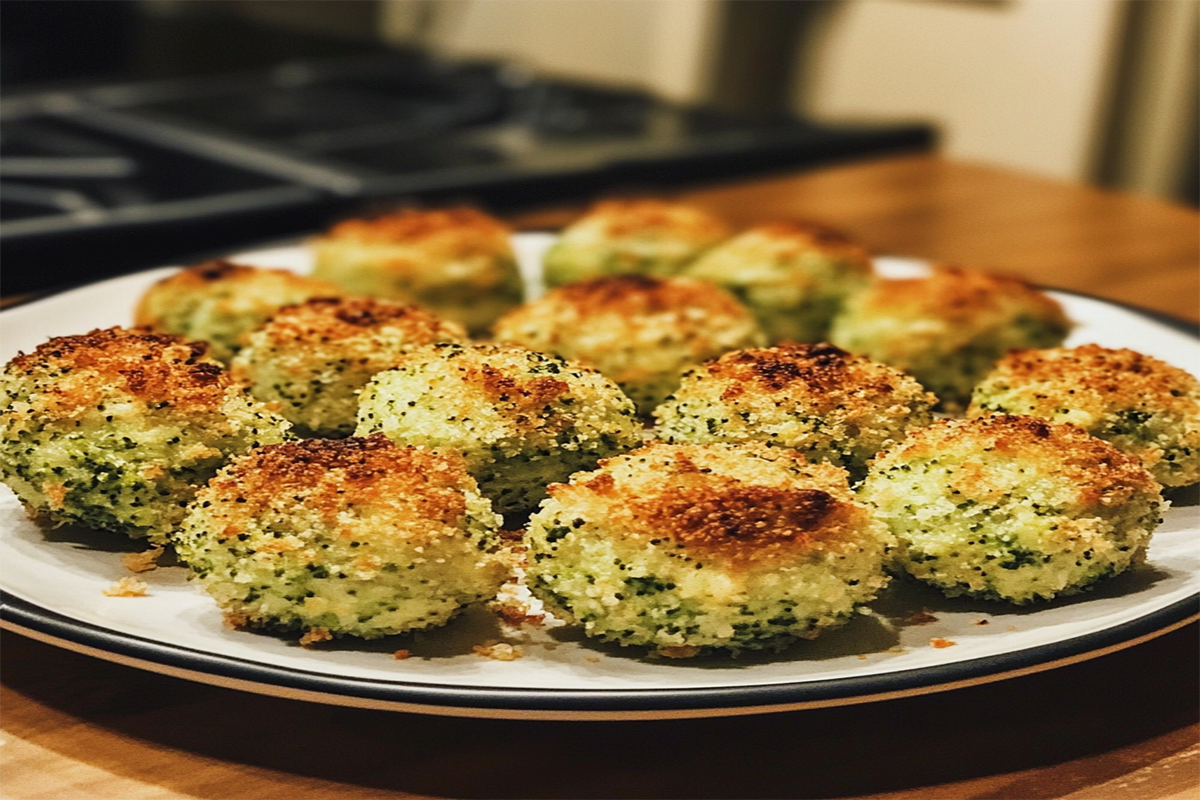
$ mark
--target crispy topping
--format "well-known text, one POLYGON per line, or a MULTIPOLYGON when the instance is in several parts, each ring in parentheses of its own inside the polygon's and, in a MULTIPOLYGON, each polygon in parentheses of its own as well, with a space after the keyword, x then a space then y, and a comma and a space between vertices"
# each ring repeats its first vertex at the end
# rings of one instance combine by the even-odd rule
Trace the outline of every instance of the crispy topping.
MULTIPOLYGON (((453 453, 438 453, 424 448, 395 446, 383 433, 337 440, 312 439, 262 447, 235 461, 212 480, 202 495, 202 500, 224 504, 228 520, 253 516, 272 507, 280 497, 289 497, 318 512, 335 525, 338 513, 353 504, 407 507, 418 518, 456 526, 465 512, 465 501, 461 488, 472 483, 461 456, 453 453)), ((237 536, 241 530, 235 523, 226 530, 226 535, 237 536)))
POLYGON ((747 312, 731 295, 713 284, 695 279, 657 277, 645 275, 619 275, 586 280, 564 285, 547 293, 542 305, 576 306, 582 313, 606 313, 630 317, 669 312, 686 313, 686 309, 702 309, 707 312, 735 316, 746 316, 747 312))
POLYGON ((771 546, 804 547, 822 535, 825 524, 838 510, 838 501, 824 491, 813 489, 783 489, 742 484, 727 478, 707 476, 688 485, 669 489, 651 498, 630 501, 633 518, 641 522, 648 532, 668 537, 697 551, 718 551, 730 556, 757 554, 771 546))
POLYGON ((649 231, 674 233, 685 237, 706 240, 716 240, 728 235, 728 227, 725 222, 705 210, 682 204, 647 198, 643 199, 607 200, 596 203, 578 223, 598 225, 608 236, 620 237, 640 234, 649 231))
POLYGON ((841 232, 814 222, 787 219, 766 222, 755 226, 729 241, 726 247, 730 253, 754 253, 781 262, 789 262, 816 253, 828 258, 836 259, 843 268, 866 274, 873 270, 870 252, 860 244, 841 232))
POLYGON ((362 336, 365 331, 384 329, 400 332, 406 341, 417 344, 466 339, 466 333, 459 325, 442 320, 431 312, 417 305, 408 305, 377 298, 363 297, 319 297, 281 309, 264 327, 270 338, 278 343, 303 341, 312 343, 343 340, 362 336))
POLYGON ((729 401, 750 393, 786 393, 797 398, 807 398, 814 408, 835 407, 839 409, 858 407, 864 402, 885 402, 888 396, 913 393, 917 386, 899 371, 861 356, 855 356, 827 343, 813 344, 785 344, 770 348, 758 348, 732 352, 705 364, 703 380, 720 380, 725 387, 720 400, 729 401))
POLYGON ((237 263, 224 259, 215 259, 187 267, 157 282, 147 293, 137 312, 138 325, 150 324, 140 318, 151 313, 150 304, 165 293, 203 291, 214 285, 244 286, 249 287, 265 279, 272 282, 291 284, 308 289, 313 293, 323 290, 332 296, 340 293, 335 285, 294 273, 285 269, 256 267, 237 263))
POLYGON ((1132 407, 1152 402, 1155 409, 1173 409, 1182 414, 1195 414, 1200 394, 1200 381, 1186 371, 1157 359, 1128 349, 1107 349, 1095 344, 1087 344, 1073 348, 1023 349, 1012 351, 997 364, 985 383, 1028 387, 1050 392, 1055 398, 1070 393, 1070 406, 1098 413, 1121 404, 1132 407))
POLYGON ((731 565, 767 562, 776 557, 794 558, 796 552, 840 551, 859 535, 866 511, 853 502, 843 470, 826 464, 810 464, 796 451, 757 445, 673 445, 655 443, 601 462, 601 470, 550 488, 552 498, 591 509, 592 516, 611 518, 614 528, 645 541, 663 540, 685 549, 691 557, 717 556, 731 565))
POLYGON ((213 410, 219 408, 230 382, 223 368, 206 357, 207 346, 199 342, 186 342, 177 336, 114 327, 85 334, 55 338, 39 346, 31 354, 20 354, 9 363, 7 370, 26 373, 31 376, 53 375, 53 384, 46 391, 56 402, 69 406, 83 407, 115 394, 126 393, 147 402, 166 403, 187 410, 213 410))
MULTIPOLYGON (((1108 443, 1089 435, 1074 425, 1052 423, 1040 418, 1012 415, 996 415, 968 420, 940 420, 933 425, 913 432, 902 446, 888 453, 880 463, 881 468, 904 459, 966 458, 966 454, 994 452, 1012 459, 1018 459, 1031 470, 1046 470, 1077 486, 1083 502, 1109 504, 1123 501, 1141 492, 1158 493, 1158 485, 1135 457, 1124 454, 1108 443)), ((952 489, 961 493, 964 498, 987 496, 1012 490, 1009 480, 1004 473, 993 474, 988 468, 970 460, 954 473, 952 489)))
POLYGON ((1023 280, 1013 277, 984 273, 950 265, 938 265, 926 278, 879 280, 869 295, 869 307, 883 311, 903 307, 953 320, 968 320, 984 313, 992 313, 1008 307, 1014 302, 1019 303, 1031 312, 1067 328, 1069 323, 1059 303, 1023 280))
POLYGON ((510 229, 498 220, 476 209, 462 207, 433 210, 403 209, 371 219, 350 219, 335 225, 328 234, 333 238, 343 238, 375 243, 391 243, 410 242, 449 235, 472 237, 482 237, 489 240, 508 237, 510 229))

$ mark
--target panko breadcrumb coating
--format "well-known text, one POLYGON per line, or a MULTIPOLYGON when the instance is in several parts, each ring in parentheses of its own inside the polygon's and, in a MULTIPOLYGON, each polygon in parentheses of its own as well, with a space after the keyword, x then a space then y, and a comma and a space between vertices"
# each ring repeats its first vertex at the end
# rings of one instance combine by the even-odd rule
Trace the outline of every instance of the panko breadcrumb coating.
POLYGON ((81 335, 55 338, 12 360, 4 368, 0 404, 0 474, 29 510, 56 523, 72 522, 163 543, 183 518, 185 505, 226 460, 257 445, 284 441, 289 424, 232 382, 220 364, 205 356, 205 345, 164 334, 112 328, 81 335))
POLYGON ((374 296, 423 305, 441 317, 462 324, 472 333, 485 331, 499 315, 522 301, 524 289, 511 242, 511 229, 502 222, 478 210, 466 207, 429 210, 403 209, 371 219, 346 219, 311 242, 315 257, 314 276, 331 281, 350 293, 374 296))
POLYGON ((330 297, 343 294, 335 284, 302 276, 286 270, 259 268, 217 259, 186 268, 156 283, 143 294, 135 310, 134 325, 208 343, 210 356, 227 364, 242 345, 244 336, 258 327, 283 306, 301 302, 313 297, 330 297))
POLYGON ((830 341, 835 345, 909 372, 927 389, 936 394, 946 410, 959 410, 967 405, 973 387, 1009 349, 1027 347, 1051 347, 1061 345, 1071 326, 1060 304, 1050 296, 1017 279, 939 265, 925 278, 874 281, 871 287, 849 298, 831 326, 830 341))
POLYGON ((775 649, 843 623, 859 605, 872 600, 888 581, 883 565, 889 539, 886 530, 850 492, 844 471, 829 464, 811 464, 795 451, 758 445, 651 445, 604 461, 595 471, 576 474, 569 483, 550 486, 550 497, 532 519, 527 536, 529 589, 558 616, 581 626, 588 636, 627 645, 644 646, 670 657, 688 656, 711 650, 775 649))
POLYGON ((596 277, 627 274, 674 275, 706 250, 727 238, 732 231, 726 222, 706 211, 689 205, 655 199, 604 200, 593 205, 586 214, 564 229, 544 258, 544 277, 547 287, 596 277))
POLYGON ((684 269, 682 274, 714 282, 730 291, 755 313, 771 342, 819 342, 827 337, 830 323, 847 296, 867 287, 873 272, 872 259, 866 249, 843 234, 816 224, 789 220, 781 220, 758 225, 713 248, 684 269))
POLYGON ((870 458, 902 440, 909 430, 931 424, 936 399, 905 373, 827 344, 794 344, 731 352, 689 371, 674 394, 655 411, 658 435, 666 441, 695 443, 756 441, 799 450, 810 460, 830 462, 846 469, 855 480, 863 478, 870 458))
POLYGON ((1074 424, 1141 460, 1142 464, 1163 486, 1184 486, 1200 481, 1200 380, 1186 371, 1149 356, 1126 349, 1107 349, 1090 343, 1076 348, 1024 349, 1010 352, 975 389, 967 415, 973 417, 1001 413, 1028 415, 1074 424))
POLYGON ((859 490, 859 498, 872 505, 899 541, 896 563, 916 578, 937 587, 950 596, 963 595, 1025 603, 1078 592, 1141 561, 1164 507, 1157 482, 1134 458, 1072 426, 1024 416, 1001 415, 970 420, 941 421, 911 433, 905 442, 876 459, 859 490))
POLYGON ((628 275, 600 278, 561 286, 502 317, 494 328, 495 338, 590 364, 618 384, 644 415, 649 415, 679 384, 683 371, 728 351, 764 345, 766 339, 752 313, 727 292, 708 282, 694 279, 628 275))
POLYGON ((612 382, 588 367, 516 346, 439 344, 412 349, 396 367, 376 374, 360 394, 357 435, 381 432, 396 442, 460 451, 467 459, 468 468, 500 514, 530 511, 545 495, 545 486, 579 470, 592 468, 600 458, 630 449, 641 443, 641 432, 633 405, 612 382))
POLYGON ((394 445, 384 436, 361 439, 309 440, 259 448, 229 464, 199 493, 178 536, 176 549, 201 584, 234 624, 302 632, 306 643, 347 635, 370 639, 443 624, 469 604, 493 598, 511 570, 497 538, 499 520, 456 455, 394 445))
POLYGON ((402 353, 414 346, 446 341, 466 342, 466 331, 456 323, 445 322, 421 307, 366 297, 362 298, 318 298, 282 309, 250 337, 230 366, 234 379, 248 386, 258 399, 276 404, 281 414, 295 425, 297 433, 307 436, 342 437, 355 431, 358 393, 376 372, 393 367, 402 353))

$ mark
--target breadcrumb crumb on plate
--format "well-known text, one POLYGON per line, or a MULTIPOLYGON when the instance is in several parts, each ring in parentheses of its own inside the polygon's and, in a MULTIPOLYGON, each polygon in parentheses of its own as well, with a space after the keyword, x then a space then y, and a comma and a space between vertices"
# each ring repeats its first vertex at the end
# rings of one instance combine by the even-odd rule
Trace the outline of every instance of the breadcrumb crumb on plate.
POLYGON ((124 577, 102 591, 104 595, 110 597, 144 597, 149 595, 147 584, 133 577, 124 577))
MULTIPOLYGON (((8 491, 0 488, 0 585, 5 627, 69 647, 154 670, 263 693, 361 707, 458 716, 563 719, 621 719, 727 715, 843 704, 942 690, 1048 668, 1129 646, 1180 626, 1194 617, 1200 584, 1200 506, 1178 493, 1152 543, 1145 563, 1091 593, 1018 611, 989 607, 990 626, 977 626, 982 609, 895 581, 870 616, 858 616, 834 636, 801 643, 781 655, 745 656, 737 661, 629 657, 582 641, 552 616, 544 626, 522 628, 521 659, 505 663, 475 655, 473 647, 496 636, 495 616, 482 609, 425 638, 406 636, 363 647, 334 642, 303 649, 283 639, 226 628, 207 597, 186 583, 183 569, 165 566, 140 575, 152 598, 142 603, 106 602, 101 592, 113 582, 120 540, 65 526, 51 532, 32 523, 8 491), (923 607, 940 618, 936 629, 896 624, 923 607), (931 632, 958 644, 944 650, 928 646, 931 632), (412 656, 399 668, 392 654, 407 649, 412 656)), ((0 354, 7 358, 55 336, 123 323, 134 300, 154 280, 176 270, 171 268, 106 281, 0 312, 0 354)), ((1191 328, 1178 328, 1142 313, 1083 296, 1053 292, 1078 324, 1067 343, 1127 347, 1191 370, 1200 362, 1200 343, 1191 328)), ((308 271, 308 254, 300 247, 283 247, 230 256, 254 265, 308 271)), ((524 265, 537 264, 552 236, 517 236, 515 243, 524 265)), ((922 263, 878 258, 878 271, 892 278, 921 273, 922 263)))

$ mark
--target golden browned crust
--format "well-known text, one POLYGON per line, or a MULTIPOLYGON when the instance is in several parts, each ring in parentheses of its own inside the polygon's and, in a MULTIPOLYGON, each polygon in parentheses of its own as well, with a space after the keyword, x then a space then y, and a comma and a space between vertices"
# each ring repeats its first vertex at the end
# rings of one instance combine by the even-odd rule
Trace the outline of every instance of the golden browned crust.
POLYGON ((879 280, 866 297, 866 310, 887 311, 902 307, 916 313, 924 313, 954 321, 973 319, 981 315, 1006 308, 1013 302, 1018 302, 1032 314, 1068 328, 1069 322, 1060 304, 1055 300, 1026 282, 1017 278, 964 269, 954 265, 937 265, 926 278, 879 280))
POLYGON ((789 259, 814 250, 842 259, 848 266, 857 267, 864 272, 870 272, 872 267, 871 254, 865 247, 841 231, 813 221, 793 219, 779 219, 763 222, 747 230, 745 234, 754 234, 771 239, 773 252, 781 259, 789 259))
POLYGON ((895 379, 901 377, 900 373, 860 356, 856 356, 828 343, 784 344, 775 347, 734 351, 706 364, 709 375, 729 383, 722 395, 722 400, 730 400, 748 392, 778 392, 793 388, 807 395, 832 397, 848 394, 886 394, 898 390, 895 379))
MULTIPOLYGON (((449 526, 458 526, 466 511, 466 501, 461 487, 474 484, 461 457, 452 453, 439 453, 420 447, 399 447, 382 434, 336 440, 313 439, 261 447, 238 459, 214 478, 200 499, 216 498, 237 504, 238 516, 249 519, 272 508, 282 496, 294 495, 305 507, 318 513, 331 528, 337 529, 339 512, 353 505, 392 507, 399 503, 415 512, 415 518, 438 521, 449 526)), ((235 523, 214 534, 227 539, 242 532, 235 523)))
MULTIPOLYGON (((745 317, 749 313, 727 292, 708 282, 694 279, 643 275, 618 275, 585 280, 560 286, 548 292, 538 304, 539 307, 574 307, 582 314, 609 314, 625 317, 632 317, 678 311, 682 309, 704 309, 708 312, 736 317, 745 317)), ((522 314, 520 309, 513 314, 522 314)))
POLYGON ((54 383, 42 395, 42 400, 63 408, 89 406, 116 393, 124 393, 144 401, 167 403, 184 411, 215 411, 221 407, 230 381, 222 366, 206 356, 206 344, 187 341, 172 335, 114 327, 94 330, 86 334, 58 337, 40 345, 32 353, 19 355, 9 363, 9 373, 24 373, 36 380, 53 375, 54 383))
POLYGON ((373 218, 359 218, 346 220, 332 227, 326 236, 335 239, 348 239, 366 243, 390 243, 413 242, 436 237, 459 236, 469 239, 502 240, 506 243, 512 230, 497 219, 478 210, 466 207, 430 210, 403 209, 373 218))
MULTIPOLYGON (((1138 460, 1073 425, 1052 423, 1040 418, 1015 415, 996 415, 968 420, 940 420, 933 425, 913 432, 903 445, 885 455, 878 466, 885 468, 899 461, 935 459, 948 454, 958 459, 973 453, 981 459, 993 451, 1011 459, 1019 459, 1031 474, 1054 474, 1060 481, 1078 486, 1083 503, 1110 505, 1124 502, 1144 493, 1158 494, 1159 486, 1138 460)), ((972 498, 1005 495, 1012 490, 1011 479, 999 479, 981 464, 967 460, 953 474, 950 490, 972 498)))
POLYGON ((344 340, 360 336, 367 330, 386 328, 398 331, 405 341, 415 345, 444 341, 466 340, 466 331, 458 324, 445 321, 420 306, 403 304, 377 298, 361 297, 342 297, 338 298, 314 298, 303 303, 282 308, 263 328, 266 335, 277 344, 300 342, 315 343, 344 340))
POLYGON ((721 552, 727 557, 762 553, 765 548, 778 547, 789 549, 808 546, 813 538, 829 531, 828 520, 837 510, 837 500, 831 495, 818 489, 786 489, 744 485, 726 478, 706 478, 644 501, 636 500, 630 503, 634 516, 654 518, 656 531, 693 550, 721 552))
POLYGON ((1012 351, 998 362, 988 381, 1012 381, 1018 384, 1052 384, 1060 388, 1058 393, 1069 392, 1074 403, 1081 403, 1091 411, 1097 400, 1102 400, 1103 406, 1122 405, 1134 406, 1151 399, 1155 409, 1175 412, 1181 417, 1196 413, 1196 401, 1200 394, 1200 381, 1186 371, 1155 358, 1127 349, 1108 349, 1095 344, 1086 344, 1075 348, 1021 349, 1012 351))
POLYGON ((553 484, 549 491, 554 498, 571 497, 573 507, 601 504, 589 517, 609 520, 612 529, 652 542, 669 541, 685 549, 691 558, 718 557, 731 568, 759 568, 769 561, 794 559, 798 553, 818 554, 856 547, 866 521, 866 511, 853 500, 843 470, 826 464, 810 464, 797 451, 754 445, 672 445, 654 442, 635 451, 599 462, 602 470, 567 484, 553 484), (748 458, 758 460, 757 474, 731 475, 721 467, 727 462, 736 470, 745 470, 748 458))
POLYGON ((605 200, 595 203, 580 221, 595 225, 614 238, 638 234, 647 230, 670 231, 691 239, 714 241, 729 235, 729 226, 723 220, 704 210, 693 206, 651 198, 605 200))
POLYGON ((285 284, 294 284, 310 295, 326 295, 332 297, 342 294, 341 290, 334 284, 294 273, 288 270, 255 267, 237 263, 224 259, 215 259, 184 268, 154 284, 139 300, 134 312, 135 326, 156 328, 163 325, 163 317, 167 310, 163 305, 169 298, 185 298, 192 294, 201 295, 215 286, 229 286, 229 291, 236 292, 239 285, 253 285, 265 276, 269 276, 271 280, 285 284))

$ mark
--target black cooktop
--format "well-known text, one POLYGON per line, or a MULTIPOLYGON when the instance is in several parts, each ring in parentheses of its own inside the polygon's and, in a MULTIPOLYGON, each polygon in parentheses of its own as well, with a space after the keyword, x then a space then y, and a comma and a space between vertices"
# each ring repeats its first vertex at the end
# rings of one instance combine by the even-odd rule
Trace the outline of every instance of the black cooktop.
POLYGON ((895 151, 929 148, 934 137, 927 126, 833 128, 790 117, 752 120, 664 102, 645 94, 547 79, 500 64, 450 63, 405 52, 287 62, 268 69, 199 78, 90 85, 7 95, 0 103, 0 250, 4 259, 3 288, 6 293, 43 289, 311 230, 342 216, 398 202, 470 202, 500 212, 618 189, 664 190, 685 183, 895 151))

